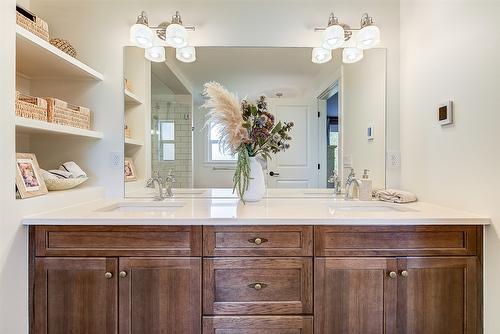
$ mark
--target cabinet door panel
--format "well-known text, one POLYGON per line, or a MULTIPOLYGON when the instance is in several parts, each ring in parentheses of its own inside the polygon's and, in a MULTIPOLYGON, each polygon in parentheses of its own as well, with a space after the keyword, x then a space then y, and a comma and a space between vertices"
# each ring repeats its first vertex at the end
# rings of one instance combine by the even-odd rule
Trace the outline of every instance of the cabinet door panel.
POLYGON ((401 328, 401 333, 416 334, 471 334, 476 333, 477 295, 477 258, 471 257, 443 258, 405 258, 397 260, 400 272, 405 270, 409 273, 407 277, 400 276, 398 294, 399 301, 398 314, 398 327, 401 328))
POLYGON ((162 333, 177 334, 201 334, 201 259, 197 258, 120 258, 120 272, 126 273, 125 277, 119 277, 120 307, 120 334, 158 334, 162 333))
POLYGON ((312 316, 216 316, 214 317, 203 317, 203 333, 206 334, 313 334, 313 323, 312 316))
POLYGON ((35 260, 34 313, 35 327, 33 331, 37 334, 80 334, 92 333, 115 334, 117 329, 117 282, 116 275, 117 259, 95 258, 39 258, 35 260), (113 274, 109 279, 104 276, 106 272, 113 274))
POLYGON ((397 279, 388 277, 389 271, 396 271, 396 259, 376 258, 316 258, 315 263, 315 323, 314 330, 316 334, 341 334, 345 333, 356 334, 384 334, 395 333, 395 321, 397 286, 397 279))

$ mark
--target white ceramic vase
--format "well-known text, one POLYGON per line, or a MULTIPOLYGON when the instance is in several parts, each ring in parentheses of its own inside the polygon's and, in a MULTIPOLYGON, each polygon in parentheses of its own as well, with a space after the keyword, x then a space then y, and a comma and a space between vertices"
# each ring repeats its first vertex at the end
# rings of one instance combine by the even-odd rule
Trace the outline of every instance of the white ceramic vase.
POLYGON ((249 157, 250 173, 250 178, 248 188, 245 192, 242 199, 246 202, 255 202, 259 201, 264 197, 266 190, 265 184, 264 173, 261 165, 258 159, 254 157, 249 157))

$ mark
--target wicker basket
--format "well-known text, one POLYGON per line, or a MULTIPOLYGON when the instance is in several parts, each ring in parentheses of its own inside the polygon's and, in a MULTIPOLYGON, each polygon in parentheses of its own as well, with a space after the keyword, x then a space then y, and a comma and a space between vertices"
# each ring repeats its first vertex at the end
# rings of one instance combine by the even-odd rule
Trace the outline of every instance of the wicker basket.
POLYGON ((16 14, 16 23, 23 28, 31 32, 42 39, 48 42, 49 40, 49 30, 47 22, 36 16, 30 12, 18 6, 16 14))
POLYGON ((51 44, 60 50, 71 56, 71 57, 75 58, 77 57, 77 53, 75 48, 67 41, 63 39, 57 38, 50 40, 50 44, 51 44))
POLYGON ((129 138, 128 139, 132 138, 132 135, 130 127, 129 129, 128 126, 125 126, 124 131, 125 138, 129 138))
POLYGON ((44 181, 48 190, 51 191, 59 191, 71 189, 76 187, 80 185, 88 180, 88 178, 70 178, 68 179, 45 179, 44 181))
POLYGON ((73 105, 61 100, 54 98, 46 98, 48 104, 48 108, 47 121, 53 123, 68 126, 89 130, 91 127, 91 113, 89 109, 84 107, 73 105))
POLYGON ((43 121, 47 121, 48 110, 47 101, 44 99, 23 94, 16 92, 16 116, 43 121))

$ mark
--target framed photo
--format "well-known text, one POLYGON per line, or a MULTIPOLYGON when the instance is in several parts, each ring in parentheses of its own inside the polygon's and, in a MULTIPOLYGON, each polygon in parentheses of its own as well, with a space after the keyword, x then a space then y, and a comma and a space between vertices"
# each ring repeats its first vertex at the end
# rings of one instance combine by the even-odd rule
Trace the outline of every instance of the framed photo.
POLYGON ((126 182, 131 181, 137 180, 137 178, 134 164, 132 158, 125 158, 124 161, 124 174, 125 180, 126 182))
POLYGON ((40 177, 40 169, 35 155, 26 153, 16 153, 16 185, 21 198, 28 198, 43 195, 48 193, 44 180, 40 177))

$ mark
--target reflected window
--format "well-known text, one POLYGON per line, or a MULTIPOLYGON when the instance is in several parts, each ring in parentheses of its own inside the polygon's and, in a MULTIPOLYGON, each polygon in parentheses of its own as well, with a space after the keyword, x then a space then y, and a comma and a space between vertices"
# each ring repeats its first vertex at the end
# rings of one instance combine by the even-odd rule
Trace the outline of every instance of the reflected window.
POLYGON ((220 126, 214 126, 210 126, 209 136, 208 155, 210 162, 233 162, 237 160, 237 156, 231 154, 227 152, 223 152, 219 144, 220 134, 220 130, 221 132, 220 126))
POLYGON ((160 121, 160 132, 159 141, 161 156, 161 160, 166 161, 171 161, 175 160, 175 142, 174 144, 175 136, 175 125, 173 121, 160 121))

